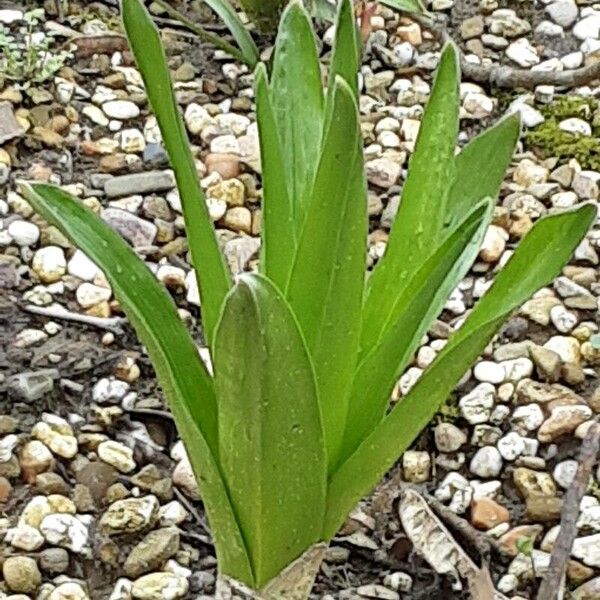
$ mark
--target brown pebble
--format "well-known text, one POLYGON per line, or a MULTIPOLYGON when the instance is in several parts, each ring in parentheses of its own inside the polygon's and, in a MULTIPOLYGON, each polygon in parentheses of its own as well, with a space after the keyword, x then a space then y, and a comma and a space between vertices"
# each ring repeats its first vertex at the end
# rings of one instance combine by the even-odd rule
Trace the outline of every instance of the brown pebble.
POLYGON ((551 522, 558 521, 560 518, 562 505, 562 500, 561 498, 539 494, 531 494, 526 501, 526 511, 528 518, 534 521, 547 522, 551 522))
POLYGON ((8 501, 12 492, 12 487, 9 481, 4 477, 0 477, 0 503, 4 503, 8 501))
POLYGON ((65 496, 69 496, 71 489, 69 485, 59 474, 52 472, 39 473, 35 478, 35 486, 37 491, 46 495, 59 494, 65 496))
POLYGON ((474 527, 483 530, 487 530, 492 528, 501 523, 510 521, 510 515, 507 509, 490 498, 483 497, 473 500, 471 507, 471 522, 474 527))
POLYGON ((222 153, 211 153, 206 156, 205 163, 208 173, 218 172, 224 180, 237 177, 240 173, 240 157, 234 154, 222 153))
POLYGON ((580 584, 592 577, 594 573, 593 569, 577 561, 573 560, 569 560, 567 564, 567 576, 571 583, 580 584))
POLYGON ((100 159, 99 167, 99 171, 103 173, 116 174, 125 173, 129 171, 129 162, 126 154, 122 153, 118 153, 110 155, 104 156, 100 159))
POLYGON ((73 42, 76 47, 76 55, 79 57, 90 57, 96 54, 113 54, 114 52, 127 50, 128 46, 125 37, 117 34, 104 34, 106 35, 84 36, 77 38, 73 38, 73 42))
POLYGON ((537 523, 532 525, 521 525, 513 528, 499 538, 499 542, 506 552, 512 556, 516 556, 519 552, 517 546, 518 542, 524 538, 530 539, 533 543, 539 535, 543 532, 543 527, 537 523))
POLYGON ((564 363, 561 368, 561 379, 566 383, 574 386, 583 384, 585 381, 585 374, 581 365, 573 363, 564 363))
POLYGON ((69 119, 63 115, 58 115, 53 117, 46 123, 45 127, 55 132, 60 134, 64 134, 69 129, 70 123, 69 119))
POLYGON ((596 387, 596 388, 589 399, 588 402, 589 405, 595 413, 600 413, 600 385, 596 387))
POLYGON ((116 469, 107 464, 99 461, 89 463, 76 471, 76 479, 78 483, 87 486, 96 505, 100 505, 104 499, 110 486, 116 481, 117 477, 116 469))

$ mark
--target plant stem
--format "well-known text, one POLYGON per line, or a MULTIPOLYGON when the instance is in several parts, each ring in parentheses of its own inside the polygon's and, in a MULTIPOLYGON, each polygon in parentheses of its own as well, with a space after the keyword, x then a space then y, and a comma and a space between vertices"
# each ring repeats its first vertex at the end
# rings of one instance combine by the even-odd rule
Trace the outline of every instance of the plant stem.
POLYGON ((229 577, 220 575, 217 584, 215 599, 220 600, 278 600, 308 600, 316 576, 322 563, 326 548, 326 544, 320 543, 314 545, 270 582, 261 590, 253 590, 229 577))
POLYGON ((240 62, 247 63, 242 53, 234 46, 221 37, 210 32, 195 23, 181 12, 171 6, 164 0, 155 0, 155 3, 165 10, 170 16, 177 20, 203 40, 208 42, 227 53, 240 62))

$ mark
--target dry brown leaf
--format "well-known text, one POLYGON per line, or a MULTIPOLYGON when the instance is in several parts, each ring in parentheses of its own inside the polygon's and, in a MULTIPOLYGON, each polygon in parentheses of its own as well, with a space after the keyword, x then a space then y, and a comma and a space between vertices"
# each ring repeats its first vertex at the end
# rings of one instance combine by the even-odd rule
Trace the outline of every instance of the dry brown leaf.
POLYGON ((466 579, 470 582, 471 590, 475 589, 480 596, 473 595, 474 600, 506 600, 506 597, 495 590, 488 571, 479 568, 471 559, 453 537, 449 531, 431 509, 424 498, 417 491, 410 489, 405 489, 402 494, 399 509, 400 518, 406 534, 411 540, 416 551, 420 553, 438 573, 450 575, 459 583, 461 578, 466 579))

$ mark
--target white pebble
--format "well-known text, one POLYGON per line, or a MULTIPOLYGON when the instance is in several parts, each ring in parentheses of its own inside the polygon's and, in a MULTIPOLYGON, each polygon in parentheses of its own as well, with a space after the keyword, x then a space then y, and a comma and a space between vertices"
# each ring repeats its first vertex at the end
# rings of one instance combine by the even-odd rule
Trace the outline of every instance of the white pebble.
POLYGON ((470 471, 477 476, 487 479, 497 477, 501 472, 503 464, 502 457, 499 451, 494 446, 485 446, 477 451, 473 457, 470 464, 470 471))
POLYGON ((40 234, 40 230, 35 224, 22 220, 16 220, 11 222, 8 228, 8 233, 17 245, 22 246, 30 246, 35 244, 39 240, 40 234))

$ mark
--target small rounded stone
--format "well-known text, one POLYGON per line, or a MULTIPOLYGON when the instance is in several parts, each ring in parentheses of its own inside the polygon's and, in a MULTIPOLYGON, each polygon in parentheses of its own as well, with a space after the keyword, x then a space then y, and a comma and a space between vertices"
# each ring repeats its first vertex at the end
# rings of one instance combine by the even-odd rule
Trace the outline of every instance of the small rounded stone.
POLYGON ((38 588, 41 583, 41 575, 36 562, 33 558, 22 556, 8 557, 4 562, 2 569, 4 579, 9 589, 15 592, 28 593, 32 593, 38 588))

